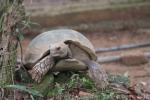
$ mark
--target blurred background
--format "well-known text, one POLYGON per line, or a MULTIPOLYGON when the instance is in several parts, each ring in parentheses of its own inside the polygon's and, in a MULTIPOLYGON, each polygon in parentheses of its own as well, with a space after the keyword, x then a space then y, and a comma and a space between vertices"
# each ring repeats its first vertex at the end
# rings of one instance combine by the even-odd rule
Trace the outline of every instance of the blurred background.
MULTIPOLYGON (((22 42, 23 50, 24 51, 26 47, 33 38, 40 33, 50 30, 54 29, 65 28, 70 28, 78 31, 84 34, 93 44, 95 48, 108 48, 116 46, 125 45, 135 44, 149 42, 150 40, 150 0, 24 0, 24 3, 26 11, 29 16, 31 21, 38 24, 32 25, 30 29, 26 30, 25 35, 24 33, 25 38, 22 42)), ((127 60, 125 63, 120 62, 120 61, 108 63, 102 63, 101 65, 105 68, 107 72, 115 74, 123 74, 128 75, 131 79, 133 84, 136 82, 146 82, 150 84, 150 58, 143 58, 147 63, 141 63, 133 65, 127 64, 134 59, 130 59, 130 56, 136 56, 135 59, 138 63, 141 58, 142 52, 150 52, 150 47, 145 47, 119 51, 101 52, 96 54, 100 57, 125 55, 127 60)))

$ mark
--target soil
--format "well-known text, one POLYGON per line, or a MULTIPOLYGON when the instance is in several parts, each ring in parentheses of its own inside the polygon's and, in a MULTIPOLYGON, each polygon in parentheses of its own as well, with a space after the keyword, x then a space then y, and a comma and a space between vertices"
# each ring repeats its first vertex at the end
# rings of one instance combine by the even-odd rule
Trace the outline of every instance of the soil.
MULTIPOLYGON (((95 48, 105 47, 120 46, 118 45, 129 44, 134 44, 149 41, 150 39, 150 29, 139 29, 135 31, 128 30, 120 31, 105 32, 100 32, 88 33, 84 34, 93 44, 95 48)), ((148 63, 134 66, 129 66, 125 65, 120 62, 116 62, 110 63, 101 64, 106 70, 108 73, 119 74, 128 74, 131 80, 131 83, 134 84, 138 82, 145 82, 148 84, 150 84, 150 58, 148 63)), ((142 48, 132 49, 127 50, 117 51, 101 53, 97 54, 97 55, 102 57, 103 56, 119 55, 128 53, 129 52, 141 51, 142 52, 150 52, 150 47, 146 47, 142 48)), ((35 34, 31 35, 30 33, 30 36, 25 36, 25 38, 22 42, 23 47, 23 51, 25 51, 26 46, 28 45, 31 39, 35 37, 35 34)))
MULTIPOLYGON (((121 31, 106 33, 100 33, 92 34, 92 37, 91 34, 89 34, 87 36, 92 42, 94 44, 95 48, 100 47, 108 47, 117 46, 125 44, 135 44, 145 42, 150 40, 150 30, 148 29, 138 29, 140 30, 132 31, 121 31)), ((134 84, 138 82, 147 82, 145 83, 150 84, 150 78, 149 80, 150 74, 150 62, 149 63, 133 66, 129 66, 125 65, 120 62, 116 62, 112 63, 102 64, 102 65, 109 73, 118 74, 123 74, 128 73, 129 76, 131 80, 131 83, 134 84)), ((144 52, 150 52, 150 47, 144 47, 146 48, 141 48, 125 50, 114 52, 99 53, 98 56, 103 56, 118 55, 127 54, 127 53, 139 51, 144 52)), ((148 60, 150 61, 150 59, 148 60)))

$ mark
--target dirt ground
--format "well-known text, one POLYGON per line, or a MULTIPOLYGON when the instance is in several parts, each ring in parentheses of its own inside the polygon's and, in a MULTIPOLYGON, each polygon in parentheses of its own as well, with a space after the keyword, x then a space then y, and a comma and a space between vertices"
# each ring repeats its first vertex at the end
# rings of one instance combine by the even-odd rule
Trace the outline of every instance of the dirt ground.
MULTIPOLYGON (((100 47, 108 47, 117 46, 125 44, 133 44, 145 42, 150 40, 150 30, 148 29, 140 29, 136 31, 124 31, 116 32, 104 33, 100 33, 92 34, 92 37, 89 33, 87 36, 92 42, 94 44, 95 48, 100 47)), ((150 62, 146 64, 133 66, 128 66, 123 64, 119 62, 116 62, 112 63, 102 64, 103 67, 110 73, 117 74, 121 74, 128 73, 131 80, 132 84, 139 82, 145 82, 149 84, 150 84, 150 62)), ((126 53, 139 51, 144 52, 148 52, 150 51, 150 47, 146 47, 142 48, 133 49, 118 51, 102 53, 97 54, 98 56, 102 56, 119 55, 124 54, 126 53)))
MULTIPOLYGON (((124 44, 134 44, 149 41, 150 39, 150 29, 138 29, 140 30, 132 31, 122 31, 106 32, 85 33, 84 35, 92 42, 95 48, 106 47, 118 46, 124 44)), ((128 66, 123 64, 119 62, 112 62, 114 63, 110 63, 100 64, 104 67, 108 73, 119 74, 123 74, 128 73, 129 76, 131 80, 132 84, 139 82, 145 82, 149 84, 150 84, 150 62, 148 63, 140 65, 132 66, 128 66)), ((125 53, 138 51, 147 52, 149 51, 150 53, 150 47, 146 47, 142 48, 133 49, 118 51, 102 53, 98 53, 97 55, 102 57, 103 56, 120 55, 125 53)), ((22 42, 23 50, 24 52, 27 45, 28 45, 31 39, 35 37, 35 35, 31 37, 27 36, 25 36, 25 38, 22 42)), ((150 59, 148 60, 150 61, 150 59)))

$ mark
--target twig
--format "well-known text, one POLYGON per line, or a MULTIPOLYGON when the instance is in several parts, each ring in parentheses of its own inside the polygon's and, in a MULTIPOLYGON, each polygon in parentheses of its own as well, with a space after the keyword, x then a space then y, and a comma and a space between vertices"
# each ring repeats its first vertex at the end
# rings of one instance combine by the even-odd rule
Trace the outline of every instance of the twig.
POLYGON ((143 47, 147 47, 150 46, 150 41, 146 42, 137 44, 129 44, 118 46, 116 46, 108 48, 97 48, 95 49, 96 53, 106 52, 115 51, 125 50, 130 49, 143 47))
POLYGON ((130 91, 124 90, 120 88, 111 87, 113 88, 113 89, 121 92, 127 95, 130 94, 130 91))
MULTIPOLYGON (((98 62, 100 63, 104 63, 113 62, 121 60, 122 57, 119 55, 117 56, 110 56, 102 57, 98 57, 98 62)), ((148 58, 150 58, 150 52, 144 52, 144 56, 148 58)))
POLYGON ((4 90, 5 89, 1 88, 1 99, 3 100, 4 98, 4 90))

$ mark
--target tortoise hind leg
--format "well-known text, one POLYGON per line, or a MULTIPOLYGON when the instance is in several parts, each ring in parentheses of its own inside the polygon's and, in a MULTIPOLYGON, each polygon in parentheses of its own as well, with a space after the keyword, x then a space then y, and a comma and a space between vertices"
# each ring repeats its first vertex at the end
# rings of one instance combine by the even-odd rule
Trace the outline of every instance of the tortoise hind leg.
POLYGON ((89 75, 91 79, 95 82, 96 87, 100 89, 104 89, 109 85, 107 73, 105 71, 97 62, 89 60, 85 60, 87 61, 83 61, 88 67, 89 71, 88 69, 89 73, 89 75))

